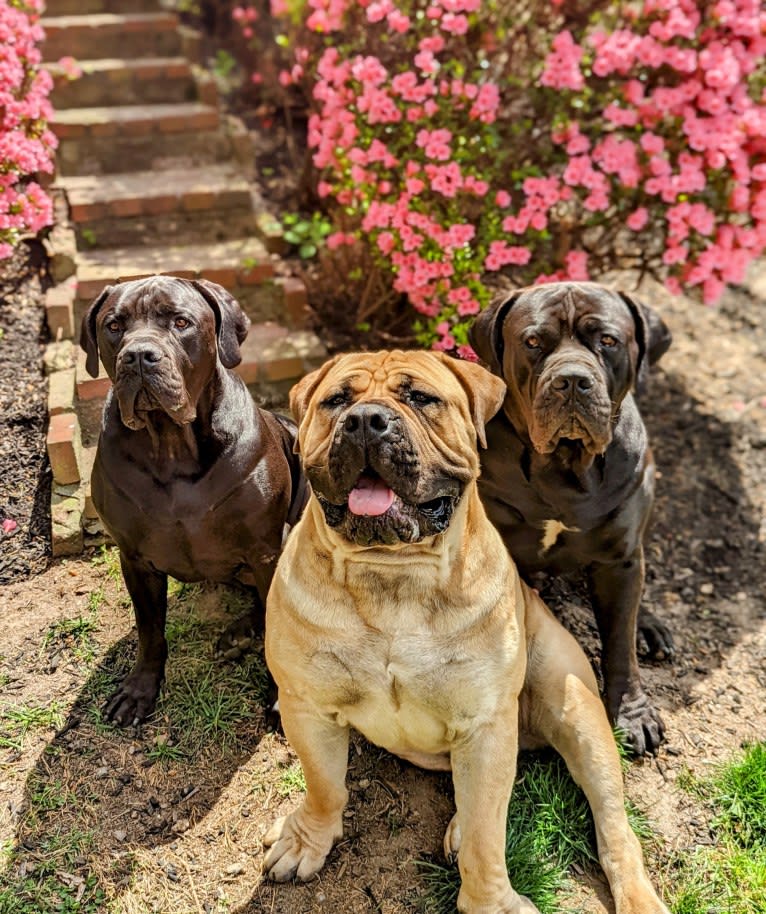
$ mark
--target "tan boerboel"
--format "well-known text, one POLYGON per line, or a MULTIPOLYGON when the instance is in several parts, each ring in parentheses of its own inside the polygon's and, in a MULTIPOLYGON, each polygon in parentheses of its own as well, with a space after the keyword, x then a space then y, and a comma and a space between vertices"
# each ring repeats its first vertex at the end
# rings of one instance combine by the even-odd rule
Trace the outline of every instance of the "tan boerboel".
POLYGON ((444 838, 445 853, 457 856, 462 879, 457 908, 470 914, 531 914, 538 909, 512 889, 504 861, 504 833, 518 750, 550 744, 559 751, 590 802, 596 826, 599 856, 614 895, 617 914, 669 914, 647 877, 640 847, 626 819, 620 762, 591 667, 579 646, 520 577, 497 532, 488 520, 477 493, 478 442, 483 443, 485 424, 503 402, 505 384, 478 366, 433 353, 396 351, 339 356, 299 382, 290 401, 299 423, 299 449, 313 492, 303 518, 290 535, 276 572, 267 604, 266 655, 277 685, 284 729, 303 766, 308 792, 299 809, 274 824, 266 837, 265 870, 273 880, 310 879, 322 866, 334 842, 342 836, 349 730, 353 726, 372 742, 420 766, 452 770, 457 809, 444 838))

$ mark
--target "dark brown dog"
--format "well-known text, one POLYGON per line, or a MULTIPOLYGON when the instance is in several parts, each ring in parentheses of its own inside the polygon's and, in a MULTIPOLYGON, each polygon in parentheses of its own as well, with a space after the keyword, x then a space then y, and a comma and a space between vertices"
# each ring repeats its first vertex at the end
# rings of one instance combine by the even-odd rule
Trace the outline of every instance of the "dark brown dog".
POLYGON ((165 628, 168 574, 182 581, 240 582, 255 587, 253 617, 235 625, 234 633, 223 637, 221 647, 233 655, 255 624, 262 624, 264 603, 280 550, 285 524, 297 521, 308 494, 293 447, 295 424, 256 407, 243 381, 231 369, 240 362, 239 346, 247 334, 249 320, 238 304, 222 287, 212 283, 158 276, 107 287, 93 302, 83 320, 81 338, 91 376, 98 375, 99 354, 113 385, 105 405, 92 479, 93 501, 106 527, 118 545, 124 579, 134 605, 139 642, 136 665, 107 704, 107 716, 119 724, 138 723, 152 711, 163 678, 167 651, 165 628))
MULTIPOLYGON (((591 283, 555 283, 519 290, 478 316, 471 331, 471 343, 490 369, 505 380, 508 389, 503 409, 487 426, 488 449, 483 455, 479 489, 488 513, 524 575, 543 569, 561 572, 586 569, 603 646, 602 660, 607 708, 613 722, 622 729, 636 754, 656 750, 663 738, 663 723, 641 686, 636 649, 637 622, 644 578, 643 541, 653 501, 655 469, 645 430, 632 391, 644 380, 648 365, 658 360, 671 343, 669 330, 653 311, 633 298, 591 283)), ((669 631, 649 613, 643 613, 639 623, 651 654, 669 656, 674 648, 669 631)))

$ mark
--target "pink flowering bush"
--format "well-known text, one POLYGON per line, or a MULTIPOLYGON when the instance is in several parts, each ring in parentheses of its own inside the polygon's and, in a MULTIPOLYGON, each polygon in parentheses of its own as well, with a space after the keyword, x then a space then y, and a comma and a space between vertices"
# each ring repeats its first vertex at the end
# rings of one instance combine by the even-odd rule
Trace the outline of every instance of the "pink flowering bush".
POLYGON ((516 285, 562 279, 586 280, 616 267, 633 267, 661 276, 672 291, 698 291, 705 302, 716 302, 727 282, 741 282, 748 263, 766 249, 766 11, 759 0, 656 0, 611 4, 585 18, 574 3, 479 4, 478 0, 309 0, 305 5, 272 0, 270 13, 281 21, 291 58, 281 75, 282 86, 303 88, 312 103, 307 135, 317 173, 317 190, 338 223, 327 244, 337 253, 363 248, 420 315, 416 329, 421 341, 471 358, 466 335, 470 319, 490 300, 492 275, 501 273, 516 285))
POLYGON ((43 7, 43 0, 0 0, 0 259, 9 256, 16 241, 24 233, 33 233, 52 223, 52 205, 49 197, 30 176, 40 172, 53 172, 52 157, 57 141, 45 124, 52 111, 48 98, 52 83, 50 75, 39 67, 41 57, 38 45, 44 36, 39 20, 43 7))

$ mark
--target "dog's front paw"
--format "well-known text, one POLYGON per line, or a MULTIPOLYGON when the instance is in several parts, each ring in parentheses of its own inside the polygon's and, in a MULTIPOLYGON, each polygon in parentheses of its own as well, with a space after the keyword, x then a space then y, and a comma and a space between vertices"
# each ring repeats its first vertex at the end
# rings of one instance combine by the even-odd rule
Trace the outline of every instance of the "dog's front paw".
POLYGON ((643 639, 647 650, 641 653, 646 657, 653 660, 669 660, 674 656, 675 652, 674 640, 670 629, 653 614, 643 608, 639 614, 638 625, 639 640, 643 639))
POLYGON ((621 731, 626 747, 637 756, 641 756, 647 753, 655 754, 664 738, 664 724, 657 710, 651 705, 644 691, 640 691, 631 698, 624 694, 616 711, 611 712, 616 727, 621 731))
POLYGON ((342 836, 342 820, 339 816, 336 823, 327 827, 310 826, 304 812, 300 809, 288 816, 278 819, 272 826, 264 838, 264 846, 270 848, 264 859, 263 867, 269 879, 278 882, 285 882, 295 878, 301 881, 306 881, 312 877, 321 869, 334 842, 342 836))
POLYGON ((540 914, 539 910, 526 896, 522 896, 513 890, 509 884, 507 890, 502 899, 495 901, 490 901, 482 899, 471 898, 465 890, 465 887, 461 887, 457 903, 457 908, 460 914, 540 914))
POLYGON ((138 725, 153 712, 163 677, 162 671, 136 668, 126 677, 106 704, 104 711, 106 718, 119 726, 138 725))

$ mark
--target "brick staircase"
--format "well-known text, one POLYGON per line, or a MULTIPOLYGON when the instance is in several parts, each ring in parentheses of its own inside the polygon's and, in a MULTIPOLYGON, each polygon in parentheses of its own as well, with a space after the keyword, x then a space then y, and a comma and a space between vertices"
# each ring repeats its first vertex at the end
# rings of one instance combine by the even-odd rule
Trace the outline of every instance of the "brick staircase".
POLYGON ((46 313, 53 342, 47 349, 45 364, 50 377, 48 449, 53 472, 52 521, 54 555, 76 554, 100 528, 89 497, 89 479, 103 400, 109 387, 108 377, 89 378, 76 339, 84 308, 108 284, 158 273, 213 280, 230 289, 253 321, 238 370, 260 402, 280 406, 291 384, 327 355, 318 338, 304 327, 308 303, 301 281, 276 275, 273 223, 261 206, 252 179, 254 157, 250 137, 240 121, 220 111, 214 79, 198 65, 200 37, 154 0, 48 0, 43 25, 46 35, 42 55, 54 79, 52 128, 59 140, 54 194, 57 202, 57 225, 47 240, 54 285, 46 295, 46 313), (84 74, 72 81, 56 62, 62 57, 74 57, 84 74))

